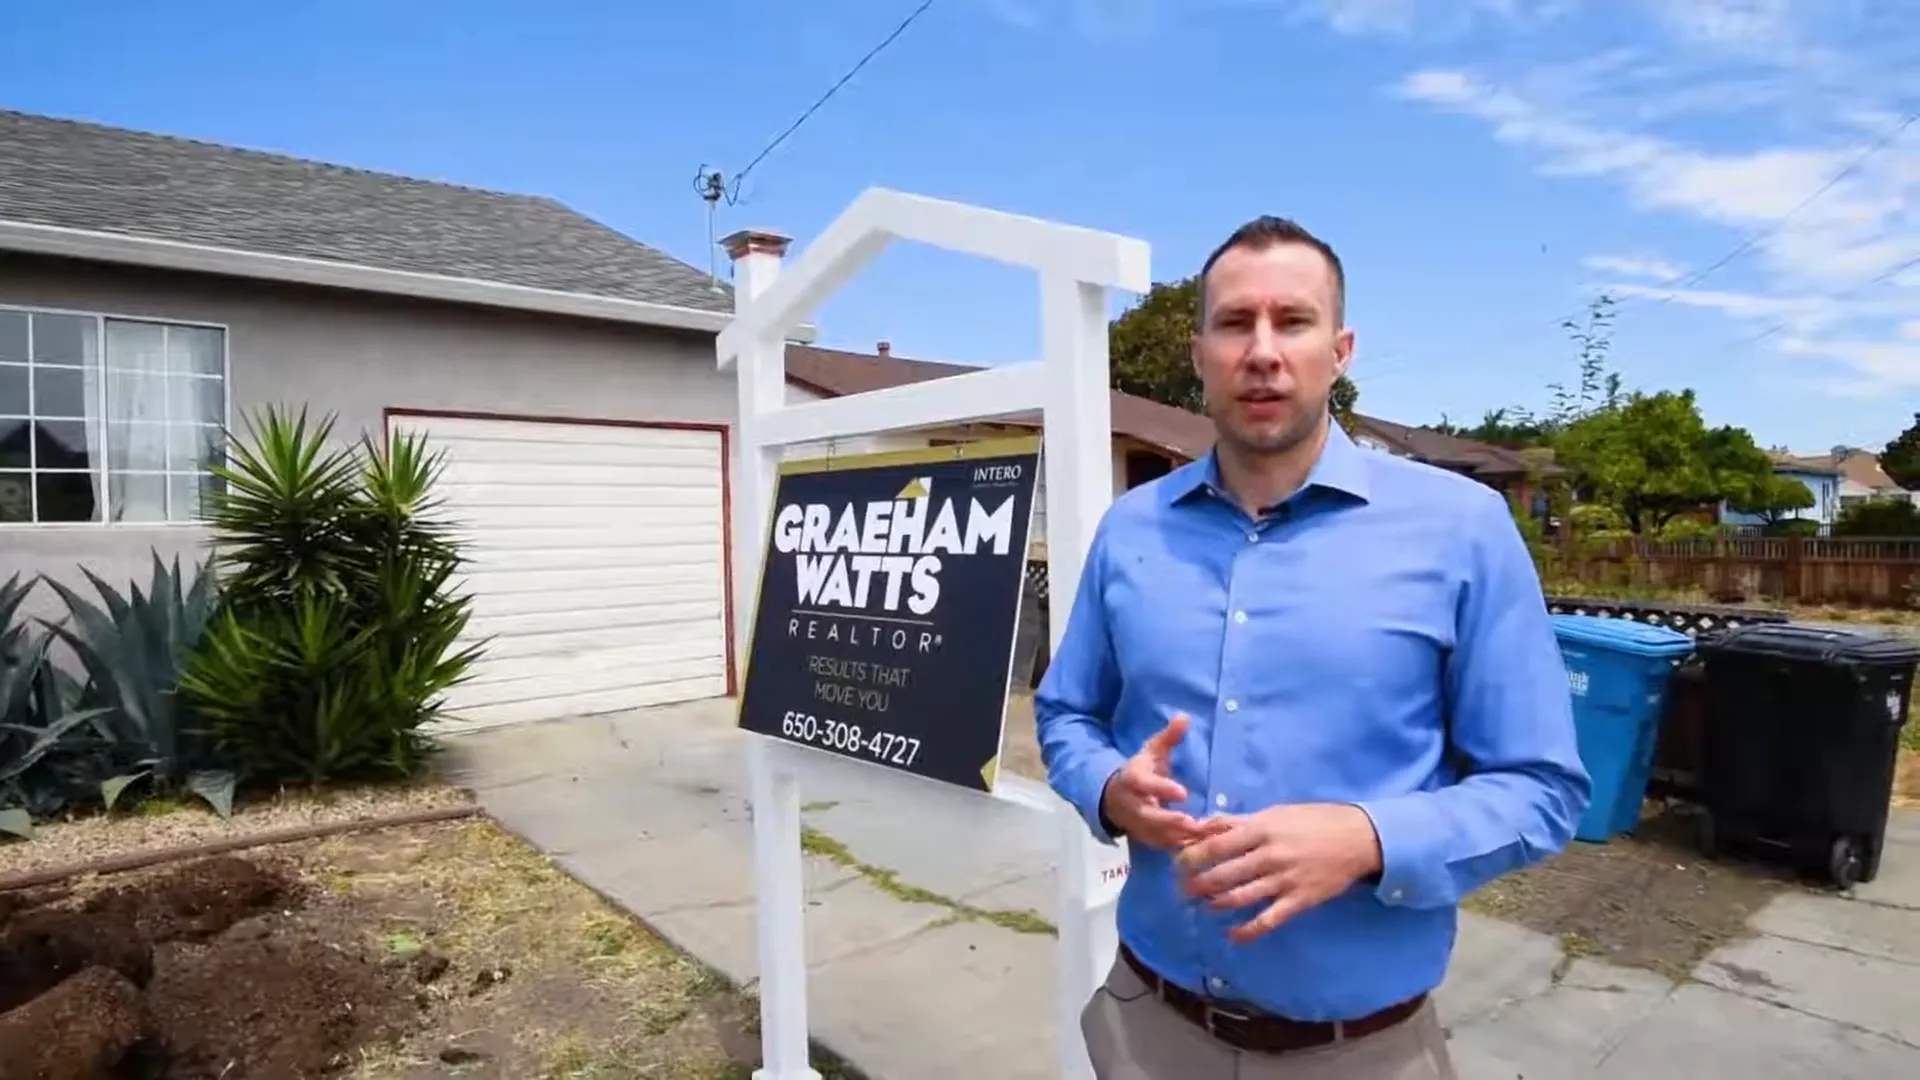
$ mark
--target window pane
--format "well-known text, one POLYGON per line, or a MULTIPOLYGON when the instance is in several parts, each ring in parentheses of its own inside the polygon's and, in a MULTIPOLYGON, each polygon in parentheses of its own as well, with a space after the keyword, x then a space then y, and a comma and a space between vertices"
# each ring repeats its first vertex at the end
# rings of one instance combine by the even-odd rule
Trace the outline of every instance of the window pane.
POLYGON ((92 318, 72 315, 35 313, 32 317, 32 352, 34 360, 56 364, 79 365, 88 361, 92 355, 91 341, 96 323, 92 318))
POLYGON ((107 378, 107 414, 113 421, 136 420, 164 421, 166 417, 168 382, 163 375, 109 371, 107 378))
POLYGON ((224 420, 224 395, 221 381, 209 378, 176 376, 168 380, 171 397, 168 407, 170 420, 203 423, 218 423, 224 420))
POLYGON ((115 522, 162 522, 166 521, 165 502, 167 477, 162 474, 144 473, 109 473, 110 519, 115 522))
POLYGON ((5 310, 0 310, 0 361, 13 361, 24 362, 29 358, 28 347, 28 317, 25 312, 5 310))
POLYGON ((169 427, 157 422, 133 422, 114 420, 108 426, 108 464, 110 470, 160 471, 166 468, 169 427))
POLYGON ((43 522, 88 522, 99 520, 95 492, 95 477, 89 473, 37 472, 34 476, 38 494, 38 521, 43 522))
POLYGON ((0 469, 25 469, 31 466, 31 446, 28 433, 28 421, 21 419, 0 419, 0 469))
POLYGON ((88 407, 88 381, 85 369, 38 366, 33 369, 34 416, 84 419, 91 411, 88 407))
POLYGON ((9 523, 29 522, 32 518, 30 475, 25 472, 0 472, 0 522, 9 523))
POLYGON ((169 477, 172 498, 171 519, 176 522, 202 520, 210 508, 210 500, 214 492, 220 489, 221 481, 210 474, 174 474, 169 477))
POLYGON ((106 361, 109 368, 124 370, 141 370, 162 371, 165 366, 165 330, 158 324, 120 320, 108 320, 106 330, 106 361))
POLYGON ((175 471, 200 471, 223 460, 223 435, 220 427, 208 425, 171 425, 168 430, 168 468, 175 471))
POLYGON ((29 370, 26 366, 0 363, 0 415, 27 415, 29 411, 29 370))
POLYGON ((83 421, 49 421, 35 420, 34 425, 36 431, 34 467, 40 469, 88 470, 93 466, 93 456, 89 451, 87 424, 83 421))
POLYGON ((167 332, 167 367, 170 372, 223 375, 222 331, 203 327, 170 327, 167 332))

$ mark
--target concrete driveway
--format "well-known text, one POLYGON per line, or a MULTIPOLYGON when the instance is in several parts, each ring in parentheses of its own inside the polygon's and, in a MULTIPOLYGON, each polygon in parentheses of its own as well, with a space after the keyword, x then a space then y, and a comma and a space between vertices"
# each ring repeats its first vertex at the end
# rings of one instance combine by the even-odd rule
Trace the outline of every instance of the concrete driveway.
MULTIPOLYGON (((1850 898, 1786 894, 1758 916, 1754 936, 1713 953, 1686 982, 1564 954, 1557 940, 1508 924, 1464 914, 1454 967, 1438 999, 1465 1080, 1854 1078, 1880 1080, 1920 1076, 1920 813, 1897 815, 1880 878, 1850 898)), ((1051 831, 1033 811, 825 757, 807 800, 808 941, 813 1034, 875 1080, 1055 1079, 1050 995, 1053 973, 1051 831)), ((710 702, 497 730, 455 739, 447 761, 453 779, 474 788, 490 813, 583 881, 627 907, 668 939, 739 983, 755 974, 751 836, 745 772, 731 701, 710 702)))

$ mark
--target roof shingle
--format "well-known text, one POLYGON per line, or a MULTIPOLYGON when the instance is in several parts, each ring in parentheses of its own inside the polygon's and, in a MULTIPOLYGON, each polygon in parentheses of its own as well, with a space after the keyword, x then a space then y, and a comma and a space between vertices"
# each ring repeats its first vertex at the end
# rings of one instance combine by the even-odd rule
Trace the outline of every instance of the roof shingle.
POLYGON ((724 282, 716 290, 706 273, 581 215, 550 198, 494 192, 82 122, 0 110, 0 220, 158 239, 261 254, 297 257, 719 312, 732 312, 732 296, 724 282))

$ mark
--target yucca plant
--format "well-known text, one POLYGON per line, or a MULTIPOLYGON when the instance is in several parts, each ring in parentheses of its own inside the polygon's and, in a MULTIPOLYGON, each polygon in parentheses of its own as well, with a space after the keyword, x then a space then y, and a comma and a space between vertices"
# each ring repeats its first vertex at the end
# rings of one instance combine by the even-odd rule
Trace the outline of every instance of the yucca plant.
POLYGON ((312 782, 409 774, 417 770, 434 745, 423 729, 437 717, 446 691, 465 677, 480 647, 456 647, 467 624, 469 601, 451 587, 462 557, 431 493, 443 463, 417 436, 396 435, 383 446, 365 438, 352 450, 327 450, 332 418, 315 425, 268 408, 254 425, 251 440, 220 473, 228 485, 211 514, 226 605, 180 683, 207 718, 215 742, 251 777, 312 782))
POLYGON ((190 705, 179 700, 178 680, 190 654, 202 639, 217 601, 214 578, 205 566, 197 567, 190 586, 186 584, 177 556, 170 567, 154 552, 148 587, 132 584, 124 595, 90 570, 81 570, 98 595, 98 605, 55 579, 46 580, 65 602, 70 618, 65 622, 46 622, 49 631, 72 649, 90 678, 93 700, 102 711, 116 771, 101 782, 102 801, 110 810, 129 787, 144 780, 155 794, 183 789, 202 798, 222 816, 230 815, 235 783, 233 771, 217 766, 212 747, 190 705))

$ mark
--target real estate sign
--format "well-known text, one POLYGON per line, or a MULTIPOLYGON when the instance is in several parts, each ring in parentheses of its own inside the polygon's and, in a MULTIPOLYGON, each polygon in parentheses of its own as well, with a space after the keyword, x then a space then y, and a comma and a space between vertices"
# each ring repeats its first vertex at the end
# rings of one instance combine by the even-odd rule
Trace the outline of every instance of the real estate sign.
POLYGON ((1039 464, 1040 439, 1015 437, 927 449, 784 463, 774 501, 738 723, 746 730, 978 791, 993 791, 998 766, 1039 464))

